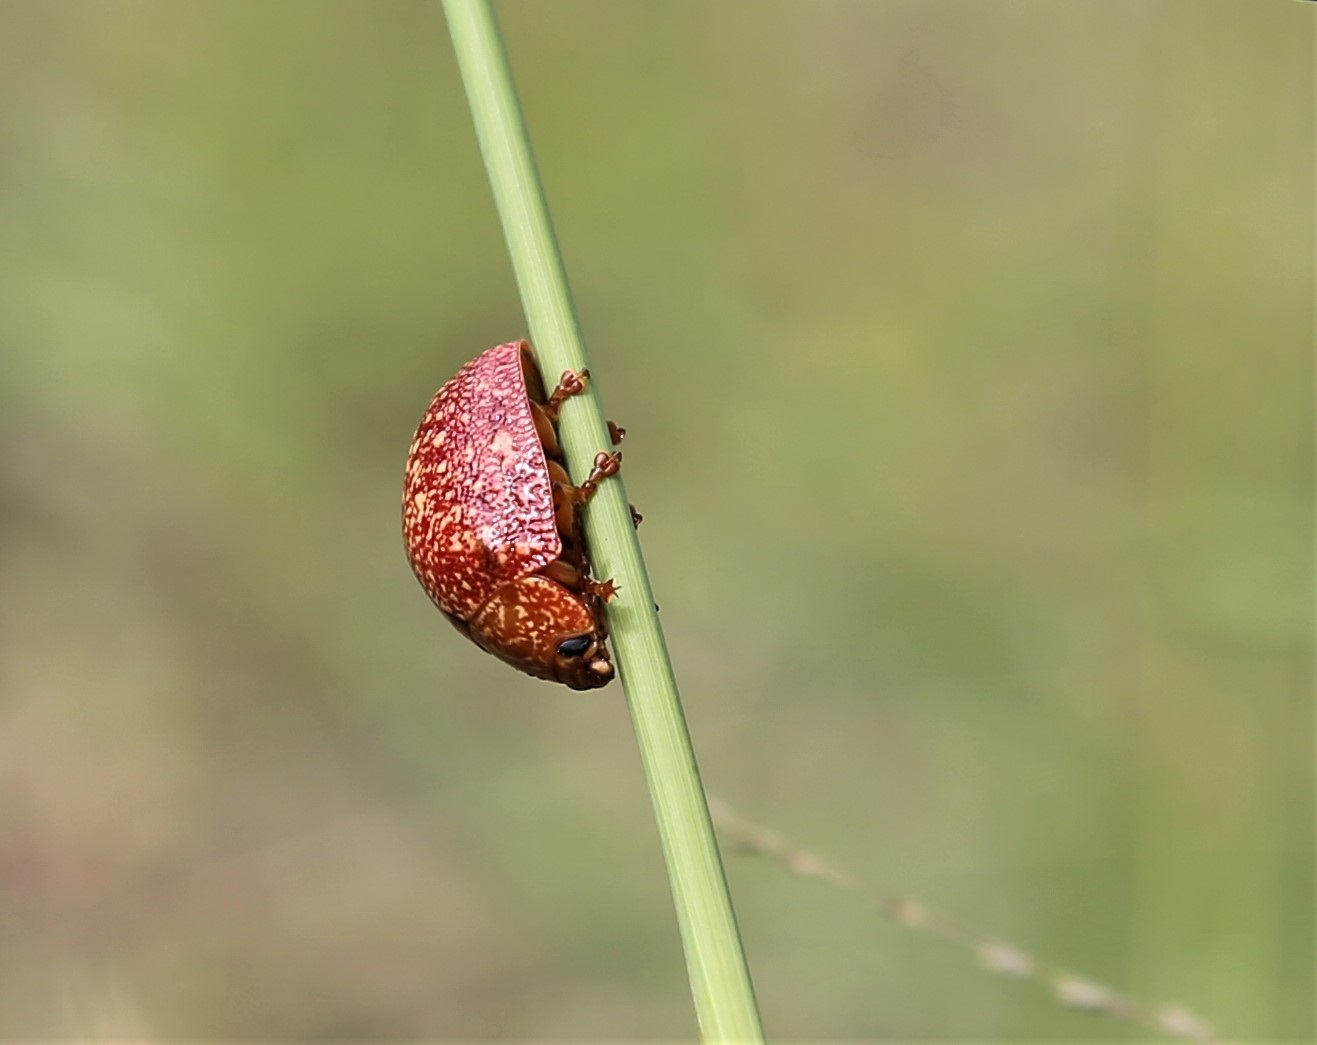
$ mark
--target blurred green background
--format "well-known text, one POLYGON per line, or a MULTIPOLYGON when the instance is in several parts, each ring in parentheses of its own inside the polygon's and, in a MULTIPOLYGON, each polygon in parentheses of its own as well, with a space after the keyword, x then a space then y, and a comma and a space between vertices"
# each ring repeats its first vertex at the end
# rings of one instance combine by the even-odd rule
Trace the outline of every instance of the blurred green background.
MULTIPOLYGON (((629 427, 626 473, 707 784, 712 792, 883 890, 900 891, 1119 989, 1193 1008, 1234 1039, 1312 1038, 1311 370, 1313 5, 1277 0, 885 0, 813 2, 504 2, 503 25, 607 411, 629 427)), ((425 403, 465 359, 526 331, 438 6, 430 0, 3 0, 0 15, 0 1037, 677 1039, 695 1034, 669 896, 621 689, 577 694, 520 676, 466 644, 426 602, 401 553, 398 504, 404 453, 425 403)), ((1146 1033, 1058 1008, 1040 989, 978 972, 970 955, 882 921, 852 900, 750 859, 728 860, 768 1033, 781 1039, 1125 1039, 1146 1033)))

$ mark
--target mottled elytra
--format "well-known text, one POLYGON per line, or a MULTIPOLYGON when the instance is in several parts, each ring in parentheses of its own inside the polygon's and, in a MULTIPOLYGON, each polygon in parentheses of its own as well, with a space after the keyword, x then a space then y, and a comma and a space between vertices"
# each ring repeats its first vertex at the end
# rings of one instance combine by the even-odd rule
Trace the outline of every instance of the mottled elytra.
MULTIPOLYGON (((601 687, 613 679, 603 607, 618 589, 611 580, 593 580, 578 507, 589 501, 602 481, 620 469, 620 452, 600 452, 587 479, 573 486, 563 464, 556 426, 561 403, 584 390, 588 372, 566 371, 548 395, 528 342, 523 340, 495 346, 468 363, 438 391, 421 421, 409 451, 403 493, 403 532, 409 559, 417 578, 444 615, 477 645, 528 674, 582 689, 601 687)), ((610 434, 617 443, 624 431, 610 424, 610 434)))

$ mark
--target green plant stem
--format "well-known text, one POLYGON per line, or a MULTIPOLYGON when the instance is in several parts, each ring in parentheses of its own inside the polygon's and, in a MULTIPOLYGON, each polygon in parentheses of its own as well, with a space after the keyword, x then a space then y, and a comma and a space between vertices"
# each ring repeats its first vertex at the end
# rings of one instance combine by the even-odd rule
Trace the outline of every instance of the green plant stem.
MULTIPOLYGON (((754 1042, 763 1040, 759 1017, 724 874, 664 638, 622 482, 613 478, 603 484, 584 515, 591 556, 599 576, 614 578, 622 591, 608 608, 612 644, 634 724, 665 855, 698 1020, 705 1041, 754 1042)), ((563 369, 589 366, 494 12, 487 0, 444 0, 445 12, 536 353, 550 384, 563 369)), ((586 474, 597 450, 610 446, 605 422, 592 381, 591 394, 570 399, 561 412, 560 432, 569 465, 578 479, 586 474)))

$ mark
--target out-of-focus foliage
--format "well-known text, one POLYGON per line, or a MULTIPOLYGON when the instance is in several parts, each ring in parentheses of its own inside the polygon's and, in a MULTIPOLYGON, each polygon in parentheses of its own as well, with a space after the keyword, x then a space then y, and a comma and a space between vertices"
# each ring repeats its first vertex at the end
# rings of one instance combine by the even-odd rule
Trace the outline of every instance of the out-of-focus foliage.
MULTIPOLYGON (((1311 5, 1268 0, 559 2, 502 5, 508 43, 608 412, 628 425, 627 477, 710 789, 875 884, 911 894, 1121 989, 1194 1007, 1235 1038, 1309 1038, 1313 939, 1310 666, 1311 5)), ((428 605, 401 555, 397 500, 410 431, 435 388, 475 352, 525 330, 437 3, 426 0, 5 0, 0 28, 0 1037, 678 1039, 694 1032, 666 884, 620 688, 580 695, 518 676, 465 643, 428 605)), ((883 923, 841 896, 732 858, 733 887, 767 1026, 774 1038, 1130 1036, 974 969, 965 955, 883 923)))

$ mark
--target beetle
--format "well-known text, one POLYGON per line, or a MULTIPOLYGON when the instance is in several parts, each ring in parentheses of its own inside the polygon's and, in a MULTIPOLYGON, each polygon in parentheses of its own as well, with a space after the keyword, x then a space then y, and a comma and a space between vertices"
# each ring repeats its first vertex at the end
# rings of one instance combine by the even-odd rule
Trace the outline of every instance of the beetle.
MULTIPOLYGON (((565 371, 555 389, 548 395, 529 342, 522 340, 494 346, 468 363, 437 392, 421 420, 408 453, 403 492, 403 536, 412 569, 429 596, 456 628, 486 651, 528 674, 583 690, 605 686, 615 675, 607 648, 604 606, 619 590, 612 580, 593 579, 579 510, 620 467, 621 452, 599 452, 585 481, 573 486, 564 465, 555 425, 563 401, 584 391, 589 371, 565 371)), ((625 431, 610 423, 610 435, 617 444, 625 431)))

